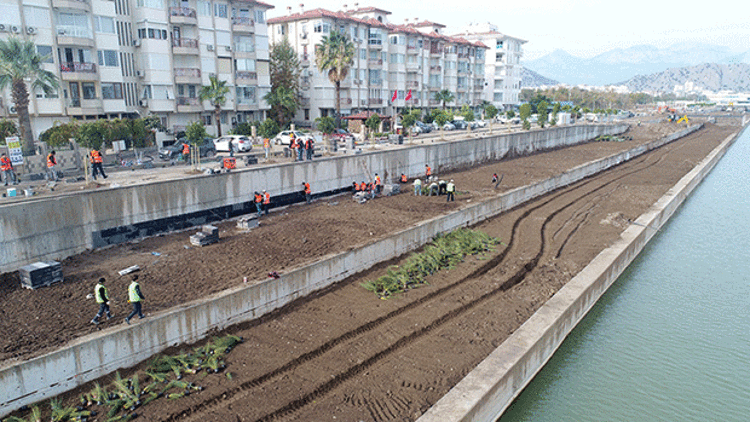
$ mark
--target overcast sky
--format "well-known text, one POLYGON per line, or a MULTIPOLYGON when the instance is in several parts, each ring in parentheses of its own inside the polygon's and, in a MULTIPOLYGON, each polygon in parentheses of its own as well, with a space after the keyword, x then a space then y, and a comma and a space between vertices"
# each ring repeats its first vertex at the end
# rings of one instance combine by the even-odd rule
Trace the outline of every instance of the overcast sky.
MULTIPOLYGON (((358 0, 359 7, 374 6, 391 12, 390 23, 403 24, 405 19, 411 21, 415 18, 437 22, 456 30, 472 22, 490 22, 498 26, 499 31, 528 41, 524 46, 524 60, 530 60, 560 48, 576 56, 587 58, 612 49, 647 44, 662 48, 681 42, 698 42, 726 46, 736 52, 750 51, 750 3, 746 0, 681 1, 637 0, 613 0, 605 1, 583 0, 517 0, 513 1, 453 0, 431 0, 423 1, 384 0, 372 1, 358 0)), ((293 12, 298 12, 302 2, 305 10, 320 8, 342 11, 344 4, 353 9, 355 1, 341 0, 267 1, 276 7, 268 12, 268 18, 287 14, 287 7, 291 6, 293 12)))

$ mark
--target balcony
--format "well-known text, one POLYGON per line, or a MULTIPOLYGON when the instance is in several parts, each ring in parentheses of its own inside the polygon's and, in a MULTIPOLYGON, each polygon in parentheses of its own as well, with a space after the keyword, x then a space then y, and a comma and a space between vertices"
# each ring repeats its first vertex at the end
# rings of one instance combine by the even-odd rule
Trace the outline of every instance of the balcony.
POLYGON ((300 98, 299 101, 299 106, 302 107, 309 107, 310 105, 310 98, 300 98))
POLYGON ((457 87, 457 91, 460 92, 467 92, 467 86, 465 85, 458 85, 457 87))
POLYGON ((368 61, 368 66, 382 66, 382 59, 369 58, 368 61))
POLYGON ((65 81, 85 81, 98 80, 96 63, 74 62, 60 64, 61 79, 65 81))
POLYGON ((307 54, 303 54, 300 58, 300 66, 305 67, 309 67, 310 65, 309 55, 307 54))
POLYGON ((200 55, 199 44, 197 39, 178 38, 172 40, 173 54, 194 55, 200 55))
POLYGON ((382 49, 382 40, 378 38, 372 38, 368 39, 368 44, 369 48, 374 49, 382 49))
POLYGON ((254 110, 258 108, 258 101, 254 98, 237 98, 236 102, 237 110, 242 111, 254 110))
POLYGON ((56 29, 58 45, 68 45, 94 47, 92 31, 86 27, 62 25, 58 25, 56 29))
POLYGON ((191 8, 185 7, 169 7, 170 23, 177 24, 198 25, 196 10, 191 8))
POLYGON ((58 9, 79 10, 89 12, 91 11, 91 6, 89 0, 52 0, 52 8, 58 9))
POLYGON ((380 98, 369 98, 368 101, 368 105, 382 105, 382 99, 380 98))
POLYGON ((431 66, 430 67, 430 73, 438 73, 442 72, 442 67, 439 65, 433 65, 431 66))
POLYGON ((203 111, 203 106, 198 98, 182 97, 176 97, 177 111, 180 112, 199 112, 203 111))
POLYGON ((407 62, 406 65, 406 70, 409 71, 417 71, 421 69, 421 64, 417 62, 407 62))
POLYGON ((200 69, 196 68, 174 68, 175 83, 180 84, 201 84, 202 82, 200 69))
POLYGON ((406 87, 415 89, 419 88, 419 81, 406 81, 406 87))
POLYGON ((441 57, 443 54, 443 49, 441 48, 436 48, 434 45, 430 50, 430 55, 434 57, 441 57))
POLYGON ((302 77, 300 81, 300 88, 304 90, 308 90, 309 89, 311 84, 310 82, 310 78, 308 77, 302 77))
POLYGON ((104 113, 101 99, 91 99, 71 98, 67 100, 66 111, 68 115, 80 116, 85 115, 94 115, 104 113))
POLYGON ((345 105, 351 105, 352 103, 352 99, 350 98, 340 98, 340 105, 344 106, 345 105))
POLYGON ((256 72, 248 71, 236 71, 235 75, 235 79, 239 82, 240 81, 247 83, 248 82, 257 82, 257 74, 256 72))
POLYGON ((255 29, 254 26, 254 20, 249 17, 232 17, 232 30, 236 32, 242 32, 253 33, 255 29))
POLYGON ((369 85, 372 86, 381 86, 382 84, 382 79, 371 78, 369 81, 369 85))
POLYGON ((430 107, 431 106, 438 106, 442 105, 441 101, 433 99, 429 99, 428 103, 430 107))
POLYGON ((429 86, 429 91, 434 91, 436 92, 441 90, 441 87, 437 85, 433 85, 429 86))

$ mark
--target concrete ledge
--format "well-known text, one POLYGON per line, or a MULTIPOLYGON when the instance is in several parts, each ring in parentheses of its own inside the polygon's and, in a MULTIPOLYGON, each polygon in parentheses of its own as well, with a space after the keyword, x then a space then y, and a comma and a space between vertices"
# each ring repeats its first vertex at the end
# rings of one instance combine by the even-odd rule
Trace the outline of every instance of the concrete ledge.
MULTIPOLYGON (((655 234, 656 230, 632 224, 616 243, 603 251, 587 266, 548 301, 525 323, 420 418, 417 422, 463 422, 474 421, 491 422, 497 420, 525 387, 542 368, 572 330, 635 258, 655 234)), ((666 222, 693 190, 713 168, 738 136, 734 135, 726 139, 650 208, 635 221, 639 224, 658 229, 666 222)))
POLYGON ((199 340, 214 330, 259 317, 294 300, 366 269, 377 263, 387 260, 419 247, 428 242, 437 234, 482 221, 536 197, 633 158, 649 150, 659 147, 699 128, 694 126, 660 140, 579 166, 564 173, 528 186, 517 188, 498 197, 473 205, 450 214, 437 217, 404 230, 392 236, 352 250, 322 258, 316 263, 290 271, 278 279, 265 280, 250 286, 241 286, 173 309, 169 311, 141 321, 132 326, 122 326, 78 339, 65 347, 54 352, 0 369, 0 385, 8 386, 0 392, 0 417, 25 404, 30 404, 72 389, 79 385, 107 374, 119 368, 132 366, 170 346, 199 340))

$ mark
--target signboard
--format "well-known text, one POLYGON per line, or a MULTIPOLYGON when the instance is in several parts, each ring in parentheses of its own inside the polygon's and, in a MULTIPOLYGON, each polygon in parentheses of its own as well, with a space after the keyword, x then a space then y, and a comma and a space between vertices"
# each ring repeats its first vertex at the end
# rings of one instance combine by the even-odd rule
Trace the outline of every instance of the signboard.
POLYGON ((12 137, 5 137, 6 144, 8 148, 8 155, 13 165, 16 166, 23 165, 24 162, 21 145, 20 138, 16 136, 12 137))

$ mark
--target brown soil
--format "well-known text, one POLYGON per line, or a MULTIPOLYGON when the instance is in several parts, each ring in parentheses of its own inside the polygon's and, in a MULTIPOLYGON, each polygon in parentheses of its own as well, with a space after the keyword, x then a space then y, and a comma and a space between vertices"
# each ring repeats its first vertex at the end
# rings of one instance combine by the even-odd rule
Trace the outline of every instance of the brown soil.
MULTIPOLYGON (((497 237, 507 244, 484 256, 469 258, 457 267, 429 278, 429 285, 384 301, 359 286, 360 282, 380 276, 390 261, 343 281, 318 294, 296 301, 271 315, 230 329, 247 340, 230 354, 228 363, 233 379, 215 375, 201 380, 207 391, 141 409, 140 421, 213 421, 318 420, 371 421, 414 420, 482 360, 601 250, 615 241, 631 219, 635 219, 729 135, 739 129, 735 126, 707 124, 704 129, 606 172, 561 189, 478 225, 476 229, 497 237)), ((551 176, 572 167, 661 137, 683 127, 660 123, 634 127, 625 135, 633 138, 624 142, 595 142, 441 175, 455 180, 460 193, 454 203, 445 203, 445 197, 415 197, 408 192, 360 205, 343 196, 287 208, 263 218, 261 226, 246 234, 235 229, 233 221, 220 224, 221 243, 202 248, 186 248, 191 230, 77 255, 64 261, 65 283, 34 291, 19 288, 17 274, 3 274, 1 290, 0 358, 6 361, 40 355, 96 329, 88 323, 96 312, 96 304, 86 298, 98 276, 107 276, 117 318, 101 325, 119 324, 129 310, 125 300, 127 280, 116 276, 116 271, 136 264, 142 267, 141 280, 146 299, 144 310, 152 314, 242 283, 243 276, 257 281, 273 270, 281 272, 376 239, 430 217, 454 210, 492 195, 551 176), (489 179, 493 172, 505 174, 500 189, 494 190, 489 179)))

